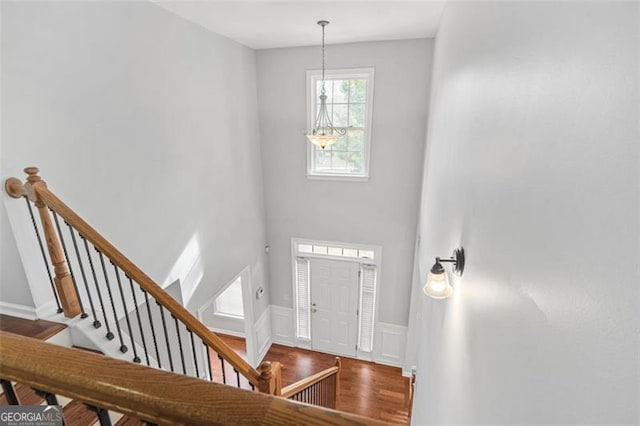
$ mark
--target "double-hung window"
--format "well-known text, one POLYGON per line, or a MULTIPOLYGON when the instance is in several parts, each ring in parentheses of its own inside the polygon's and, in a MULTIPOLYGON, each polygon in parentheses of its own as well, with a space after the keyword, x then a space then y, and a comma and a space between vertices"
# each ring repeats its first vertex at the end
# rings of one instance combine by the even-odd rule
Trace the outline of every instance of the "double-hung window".
MULTIPOLYGON (((323 149, 313 144, 307 143, 307 175, 311 178, 332 178, 356 180, 367 180, 369 176, 369 166, 374 75, 374 68, 362 68, 360 69, 326 70, 324 84, 327 97, 326 104, 328 113, 335 128, 346 129, 346 134, 340 137, 336 143, 323 149)), ((308 128, 312 128, 318 113, 320 102, 319 97, 322 87, 322 72, 319 70, 307 71, 307 96, 308 128)))

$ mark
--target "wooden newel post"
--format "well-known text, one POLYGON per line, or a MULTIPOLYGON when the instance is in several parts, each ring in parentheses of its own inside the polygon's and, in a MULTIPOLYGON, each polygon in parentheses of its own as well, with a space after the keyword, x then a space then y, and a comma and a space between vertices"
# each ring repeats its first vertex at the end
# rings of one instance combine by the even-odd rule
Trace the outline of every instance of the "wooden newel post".
POLYGON ((281 364, 278 362, 263 361, 257 369, 260 374, 258 389, 261 393, 266 393, 272 395, 281 395, 281 364))
POLYGON ((60 301, 65 317, 72 318, 82 313, 78 297, 60 242, 58 234, 53 223, 47 207, 38 194, 38 189, 46 188, 46 184, 38 175, 39 169, 35 167, 29 167, 24 170, 28 176, 27 181, 24 185, 24 190, 27 196, 34 204, 38 210, 42 225, 44 236, 55 275, 54 282, 60 301))

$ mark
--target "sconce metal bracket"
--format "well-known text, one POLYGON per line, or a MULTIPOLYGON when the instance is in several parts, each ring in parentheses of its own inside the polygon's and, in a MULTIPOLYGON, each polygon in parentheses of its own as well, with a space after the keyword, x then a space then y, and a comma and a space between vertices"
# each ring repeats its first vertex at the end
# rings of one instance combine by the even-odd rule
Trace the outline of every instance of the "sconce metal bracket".
POLYGON ((445 271, 440 264, 442 262, 446 262, 453 263, 452 270, 457 276, 461 276, 463 274, 465 265, 465 258, 464 249, 461 247, 454 249, 452 257, 448 259, 436 258, 436 262, 432 268, 432 272, 437 272, 441 273, 445 271))
POLYGON ((460 247, 455 249, 453 253, 454 264, 453 265, 453 271, 457 276, 461 276, 463 274, 465 265, 465 259, 464 248, 460 247))

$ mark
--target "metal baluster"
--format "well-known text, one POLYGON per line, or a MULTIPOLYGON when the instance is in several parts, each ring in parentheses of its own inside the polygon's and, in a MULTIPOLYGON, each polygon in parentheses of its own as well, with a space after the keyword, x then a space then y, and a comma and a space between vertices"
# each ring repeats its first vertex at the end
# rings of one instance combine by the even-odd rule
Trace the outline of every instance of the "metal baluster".
POLYGON ((87 281, 83 263, 81 260, 80 252, 78 248, 77 241, 75 235, 74 229, 67 223, 76 255, 81 274, 83 281, 87 294, 89 301, 91 311, 94 319, 93 324, 94 328, 100 328, 101 325, 97 318, 94 305, 88 283, 87 281))
POLYGON ((180 334, 179 325, 177 318, 172 314, 173 315, 171 315, 174 320, 175 324, 177 337, 179 346, 179 350, 181 359, 181 363, 183 372, 186 376, 186 367, 184 355, 182 342, 180 334))
POLYGON ((3 379, 0 379, 0 383, 2 387, 8 405, 21 405, 19 398, 11 381, 3 379))
POLYGON ((43 398, 44 398, 47 403, 47 405, 60 405, 59 403, 56 395, 52 393, 44 391, 39 390, 35 388, 32 388, 35 393, 39 396, 43 398))
POLYGON ((81 318, 83 319, 89 316, 85 311, 79 291, 77 285, 71 262, 70 261, 67 250, 64 237, 62 233, 58 218, 56 212, 51 209, 49 209, 52 213, 63 250, 63 251, 69 270, 71 276, 75 291, 78 296, 78 300, 81 311, 81 318))
POLYGON ((240 379, 240 375, 239 373, 235 368, 234 366, 233 371, 235 372, 237 381, 237 387, 240 388, 241 388, 240 379))
POLYGON ((47 272, 56 303, 57 307, 57 313, 61 313, 64 311, 61 307, 59 299, 51 273, 49 262, 45 253, 44 246, 42 240, 34 215, 29 199, 25 196, 24 198, 27 204, 32 223, 34 227, 35 232, 38 242, 43 259, 47 272))
POLYGON ((156 302, 160 310, 161 317, 164 333, 165 339, 168 355, 169 362, 171 371, 174 372, 174 368, 173 363, 170 346, 168 334, 165 317, 164 311, 164 307, 157 301, 156 302))
MULTIPOLYGON (((107 331, 106 337, 111 341, 114 337, 114 336, 110 329, 109 323, 106 312, 104 306, 103 300, 96 274, 89 248, 87 241, 81 234, 80 236, 83 241, 92 274, 93 279, 96 289, 98 296, 99 301, 105 324, 107 331)), ((95 322, 94 325, 95 328, 95 322)))
POLYGON ((223 357, 219 354, 218 355, 218 359, 219 359, 221 363, 222 375, 223 380, 223 384, 227 384, 226 379, 225 365, 225 361, 223 357))
POLYGON ((148 295, 146 291, 142 287, 141 289, 145 297, 145 302, 147 309, 148 317, 151 330, 152 334, 152 337, 155 349, 156 357, 159 368, 162 368, 161 364, 161 360, 160 356, 156 337, 155 328, 153 322, 151 311, 148 295))
POLYGON ((128 280, 129 280, 131 292, 133 297, 136 315, 143 347, 145 355, 147 365, 150 366, 150 361, 147 348, 140 316, 139 309, 132 279, 127 275, 128 280))
POLYGON ((97 414, 100 425, 101 426, 111 426, 112 423, 107 410, 106 409, 94 406, 88 404, 84 404, 89 410, 97 414))
POLYGON ((102 268, 105 281, 112 309, 113 316, 121 346, 120 345, 120 350, 123 354, 127 352, 127 348, 124 344, 115 306, 106 268, 103 254, 96 247, 96 251, 99 253, 99 257, 102 268))
POLYGON ((111 263, 113 266, 117 281, 123 307, 125 319, 128 331, 130 336, 130 340, 134 356, 133 361, 136 363, 140 363, 141 361, 137 354, 136 346, 134 338, 129 317, 129 311, 125 299, 118 267, 112 262, 111 263))
POLYGON ((250 386, 252 391, 255 391, 255 385, 253 383, 249 382, 250 386))
POLYGON ((210 352, 209 348, 205 342, 203 340, 203 346, 204 344, 207 360, 207 369, 209 373, 209 380, 212 381, 213 381, 213 375, 211 361, 210 356, 210 352))
POLYGON ((196 353, 195 345, 194 341, 193 332, 187 328, 187 330, 190 336, 192 351, 194 362, 196 377, 200 378, 199 374, 199 371, 196 353))

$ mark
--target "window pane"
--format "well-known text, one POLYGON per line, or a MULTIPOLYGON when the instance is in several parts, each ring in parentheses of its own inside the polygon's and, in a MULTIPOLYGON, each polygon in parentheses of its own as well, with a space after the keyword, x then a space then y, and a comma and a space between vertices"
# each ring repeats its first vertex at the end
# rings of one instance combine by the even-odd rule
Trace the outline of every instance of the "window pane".
POLYGON ((342 151, 337 151, 333 150, 332 153, 331 163, 331 167, 333 171, 338 171, 342 170, 343 171, 347 169, 349 164, 347 160, 350 152, 342 151))
POLYGON ((353 151, 363 151, 363 146, 364 130, 360 129, 349 129, 347 133, 348 145, 348 150, 353 151))
POLYGON ((306 340, 310 339, 310 312, 309 289, 309 263, 307 259, 297 258, 296 261, 296 296, 297 306, 296 313, 297 321, 296 334, 297 338, 306 340))
POLYGON ((362 79, 356 80, 350 80, 350 102, 354 103, 355 102, 365 102, 366 98, 366 80, 362 79))
POLYGON ((346 151, 347 149, 347 137, 346 135, 338 139, 338 140, 335 144, 331 146, 331 150, 336 151, 346 151))
POLYGON ((216 298, 215 305, 215 313, 233 316, 243 318, 244 316, 241 281, 240 277, 239 277, 231 284, 216 298))
POLYGON ((363 127, 365 122, 365 104, 351 104, 349 112, 349 118, 348 125, 356 127, 363 127))
POLYGON ((376 278, 376 268, 368 266, 361 266, 361 294, 359 338, 359 350, 368 352, 372 352, 372 348, 374 329, 374 324, 376 278))
POLYGON ((342 256, 343 250, 342 248, 334 247, 328 247, 328 253, 329 255, 338 256, 342 256))
POLYGON ((347 103, 349 98, 347 97, 349 96, 350 80, 333 80, 333 96, 332 103, 347 103))
POLYGON ((330 171, 331 167, 331 151, 327 149, 325 150, 313 147, 315 148, 315 171, 330 171))
MULTIPOLYGON (((333 81, 329 80, 328 80, 326 81, 325 82, 325 87, 327 98, 327 103, 332 103, 333 101, 332 90, 333 92, 333 81)), ((319 103, 319 97, 321 94, 322 85, 322 81, 318 79, 316 87, 316 98, 319 103)))
POLYGON ((366 258, 373 259, 374 257, 374 252, 369 250, 359 250, 359 257, 362 258, 366 258))
POLYGON ((312 245, 304 244, 299 244, 298 247, 298 251, 300 252, 307 253, 311 253, 312 251, 312 245))
POLYGON ((349 155, 348 163, 349 167, 349 170, 353 172, 361 172, 363 169, 363 160, 362 162, 363 157, 362 152, 350 152, 349 155))
POLYGON ((325 246, 314 245, 313 248, 313 253, 318 254, 327 254, 327 247, 325 246))
POLYGON ((354 249, 343 248, 343 255, 346 257, 358 257, 358 250, 354 249))
POLYGON ((349 106, 346 104, 334 104, 333 107, 332 122, 335 127, 348 127, 348 120, 349 106))

